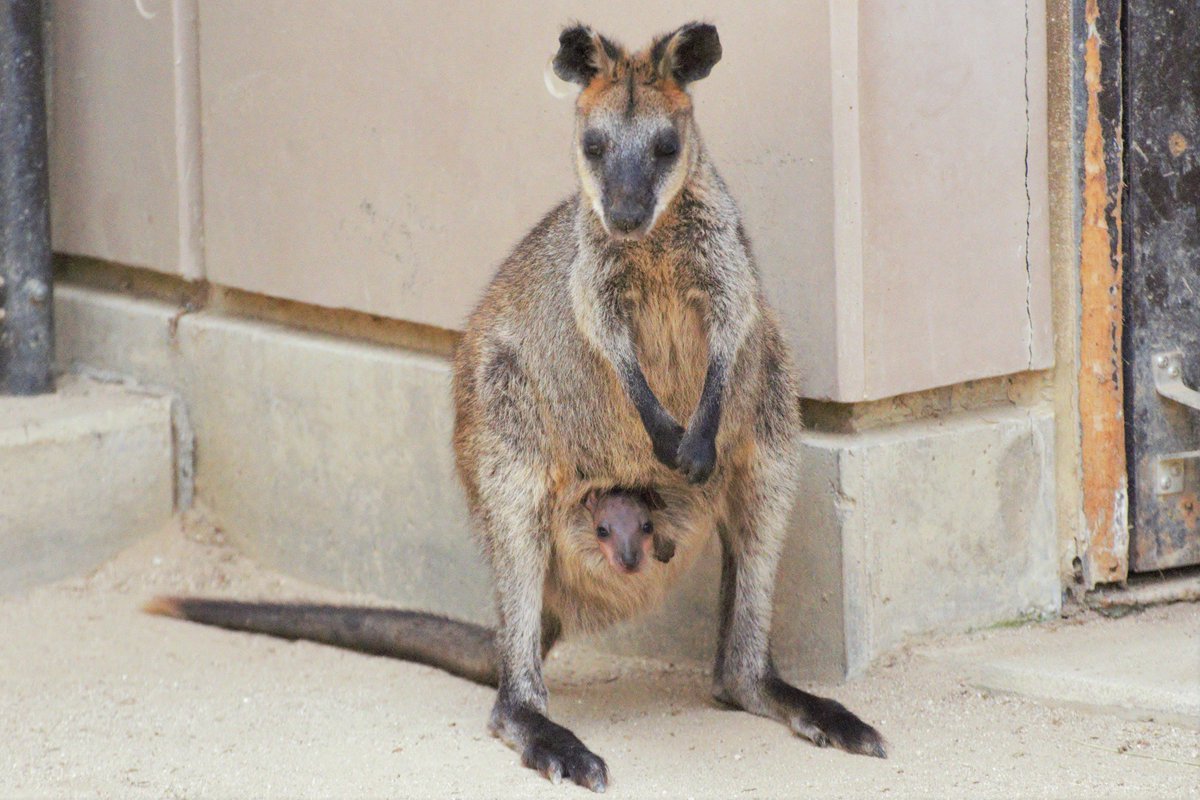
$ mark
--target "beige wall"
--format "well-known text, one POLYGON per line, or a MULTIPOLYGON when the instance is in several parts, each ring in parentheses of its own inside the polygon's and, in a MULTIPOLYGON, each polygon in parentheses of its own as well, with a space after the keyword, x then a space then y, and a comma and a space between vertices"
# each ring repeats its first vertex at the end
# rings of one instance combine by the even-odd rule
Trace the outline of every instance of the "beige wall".
MULTIPOLYGON (((972 2, 902 3, 889 0, 863 2, 859 19, 859 122, 861 141, 863 398, 872 398, 964 380, 1048 366, 1052 360, 1047 205, 1044 17, 1039 13, 1027 20, 1023 4, 972 2)), ((844 399, 857 399, 849 386, 844 399)))
POLYGON ((177 127, 174 7, 168 0, 143 0, 141 14, 134 3, 105 0, 56 0, 50 4, 50 88, 52 229, 55 249, 178 274, 197 254, 181 252, 187 227, 180 215, 181 198, 190 200, 179 166, 180 135, 177 127))
POLYGON ((198 277, 278 297, 456 328, 495 265, 542 212, 574 187, 567 154, 572 109, 544 89, 541 76, 563 21, 580 17, 632 45, 695 16, 716 21, 726 58, 696 90, 698 116, 711 150, 743 206, 767 285, 791 333, 807 396, 853 401, 1047 365, 1050 345, 1045 229, 1043 11, 1013 3, 807 0, 803 2, 556 2, 535 4, 225 0, 143 0, 149 20, 131 2, 57 2, 54 7, 54 237, 57 249, 198 277))

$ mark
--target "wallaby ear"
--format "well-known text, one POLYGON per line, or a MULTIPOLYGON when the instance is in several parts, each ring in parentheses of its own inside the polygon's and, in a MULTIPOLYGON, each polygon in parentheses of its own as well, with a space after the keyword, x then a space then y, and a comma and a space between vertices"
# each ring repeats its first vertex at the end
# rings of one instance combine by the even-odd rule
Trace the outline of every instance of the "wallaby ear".
POLYGON ((640 497, 650 511, 658 511, 665 508, 665 503, 659 493, 655 490, 651 488, 640 489, 640 497))
POLYGON ((600 489, 590 489, 584 496, 581 501, 581 503, 589 512, 594 514, 601 494, 600 489))
POLYGON ((559 38, 559 49, 552 63, 554 72, 560 79, 586 87, 599 73, 608 71, 612 62, 619 58, 620 50, 618 46, 595 32, 589 27, 577 24, 564 29, 559 38))
POLYGON ((722 57, 722 49, 716 27, 708 23, 691 22, 655 41, 651 51, 651 57, 662 77, 670 77, 683 87, 708 76, 712 68, 722 57))

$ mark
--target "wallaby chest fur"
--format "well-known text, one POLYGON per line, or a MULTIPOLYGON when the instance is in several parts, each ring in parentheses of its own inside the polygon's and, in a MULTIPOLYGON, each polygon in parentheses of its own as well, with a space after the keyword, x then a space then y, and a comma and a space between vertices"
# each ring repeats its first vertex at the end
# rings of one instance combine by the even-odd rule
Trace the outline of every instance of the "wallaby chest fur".
POLYGON ((484 452, 503 437, 502 451, 522 457, 549 487, 544 529, 529 534, 550 539, 551 564, 546 574, 546 602, 560 614, 564 629, 594 629, 629 617, 658 602, 714 533, 728 476, 745 466, 755 424, 773 426, 776 437, 791 438, 798 424, 783 347, 774 318, 761 304, 755 272, 736 207, 715 171, 701 152, 690 179, 648 238, 618 243, 607 236, 580 194, 557 206, 530 232, 501 267, 469 321, 455 355, 456 446, 460 475, 472 502, 479 496, 481 471, 491 462, 484 452), (726 400, 717 444, 719 468, 705 484, 696 487, 655 458, 645 431, 609 361, 603 357, 591 335, 597 308, 610 308, 627 320, 640 366, 652 390, 675 418, 687 422, 697 409, 709 361, 709 322, 713 309, 713 284, 746 283, 752 304, 741 311, 751 320, 731 372, 739 389, 726 400), (668 564, 655 563, 636 575, 617 575, 605 565, 579 501, 590 488, 615 485, 656 486, 667 504, 659 526, 677 544, 677 556, 668 564), (766 392, 779 400, 770 407, 745 401, 766 392))

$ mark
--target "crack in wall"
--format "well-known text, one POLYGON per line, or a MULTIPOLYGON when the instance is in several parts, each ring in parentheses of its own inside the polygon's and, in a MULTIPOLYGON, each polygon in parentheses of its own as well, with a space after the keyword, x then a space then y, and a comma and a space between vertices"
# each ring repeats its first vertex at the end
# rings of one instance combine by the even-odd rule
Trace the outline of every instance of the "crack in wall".
POLYGON ((1030 254, 1032 205, 1029 177, 1031 119, 1030 114, 1029 70, 1029 52, 1030 18, 1029 0, 1025 0, 1024 9, 1025 32, 1024 37, 1024 63, 1023 67, 1024 81, 1025 121, 1024 182, 1026 210, 1024 252, 1026 280, 1025 295, 1027 353, 1027 367, 1033 369, 1033 326, 1031 302, 1032 296, 1031 252, 1030 254))

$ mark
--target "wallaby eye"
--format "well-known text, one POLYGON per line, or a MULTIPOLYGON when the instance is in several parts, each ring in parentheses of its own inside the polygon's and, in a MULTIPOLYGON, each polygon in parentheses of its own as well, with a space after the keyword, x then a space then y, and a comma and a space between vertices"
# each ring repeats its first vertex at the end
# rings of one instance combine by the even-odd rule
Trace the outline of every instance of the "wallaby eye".
POLYGON ((605 539, 609 537, 610 531, 604 526, 599 526, 596 530, 597 537, 601 539, 605 539))
POLYGON ((646 521, 642 526, 642 532, 647 535, 652 534, 654 530, 654 524, 650 521, 646 521))
POLYGON ((595 160, 602 157, 605 149, 602 136, 593 132, 589 132, 584 136, 583 143, 583 149, 586 156, 590 159, 595 160))
POLYGON ((674 156, 678 153, 679 147, 679 143, 678 136, 673 131, 659 137, 655 145, 655 155, 661 158, 669 158, 674 156))

